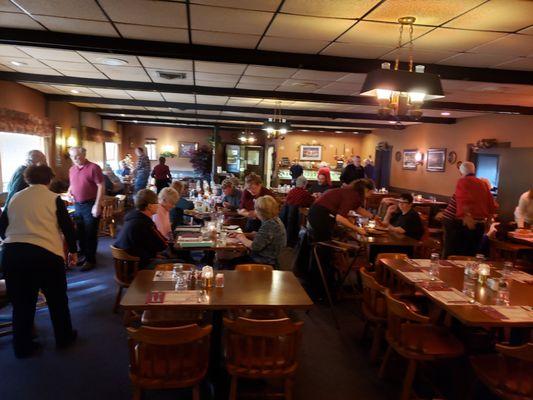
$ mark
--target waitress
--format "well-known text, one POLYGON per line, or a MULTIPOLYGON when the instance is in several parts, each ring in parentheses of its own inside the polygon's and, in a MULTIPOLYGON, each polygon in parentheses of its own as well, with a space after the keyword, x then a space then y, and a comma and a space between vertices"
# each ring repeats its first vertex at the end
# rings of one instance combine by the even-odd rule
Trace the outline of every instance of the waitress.
POLYGON ((370 212, 363 208, 365 198, 369 196, 374 189, 374 185, 372 181, 368 179, 358 179, 341 188, 331 189, 323 193, 323 195, 316 200, 309 210, 308 220, 313 232, 313 241, 326 241, 331 240, 332 235, 336 222, 348 228, 361 234, 365 233, 363 229, 356 226, 348 219, 348 213, 352 210, 363 216, 368 217, 373 216, 370 212))

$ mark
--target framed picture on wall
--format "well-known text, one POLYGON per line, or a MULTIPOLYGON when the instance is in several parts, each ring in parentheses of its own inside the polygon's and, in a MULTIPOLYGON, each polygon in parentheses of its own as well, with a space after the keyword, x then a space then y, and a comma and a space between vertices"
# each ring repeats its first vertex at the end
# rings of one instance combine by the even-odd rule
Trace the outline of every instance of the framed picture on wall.
POLYGON ((197 150, 198 148, 198 142, 178 142, 178 157, 181 158, 191 158, 193 152, 197 150))
POLYGON ((430 172, 445 172, 446 155, 447 149, 445 148, 441 148, 439 149, 428 149, 427 153, 427 157, 426 170, 430 172))
POLYGON ((318 145, 301 145, 300 148, 300 160, 305 161, 321 161, 322 157, 322 146, 318 145))
POLYGON ((403 163, 402 165, 403 169, 408 170, 415 170, 417 169, 417 165, 416 156, 417 150, 415 149, 406 149, 408 150, 403 150, 403 163))

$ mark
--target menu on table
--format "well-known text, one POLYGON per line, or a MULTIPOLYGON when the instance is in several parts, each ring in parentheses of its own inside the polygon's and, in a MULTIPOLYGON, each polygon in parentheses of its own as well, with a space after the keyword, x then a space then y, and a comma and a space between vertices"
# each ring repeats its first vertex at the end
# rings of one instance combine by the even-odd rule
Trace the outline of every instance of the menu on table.
POLYGON ((526 283, 533 284, 533 275, 531 275, 525 272, 521 271, 513 271, 510 275, 511 279, 522 283, 526 283))
POLYGON ((533 308, 526 306, 495 306, 480 306, 481 310, 486 314, 496 319, 500 319, 515 322, 533 322, 533 308))
POLYGON ((451 288, 447 286, 444 282, 433 282, 423 282, 420 286, 425 289, 430 296, 439 301, 445 304, 449 305, 458 304, 456 305, 465 304, 471 304, 475 302, 474 300, 455 288, 451 288))
POLYGON ((154 291, 149 293, 147 297, 146 304, 195 304, 209 301, 207 297, 203 295, 204 292, 200 290, 182 290, 178 291, 154 291))
POLYGON ((412 271, 406 272, 400 271, 400 273, 408 279, 413 282, 418 282, 429 281, 432 279, 431 278, 427 273, 423 272, 410 272, 412 271))
POLYGON ((173 281, 173 271, 156 271, 153 278, 153 281, 173 281))

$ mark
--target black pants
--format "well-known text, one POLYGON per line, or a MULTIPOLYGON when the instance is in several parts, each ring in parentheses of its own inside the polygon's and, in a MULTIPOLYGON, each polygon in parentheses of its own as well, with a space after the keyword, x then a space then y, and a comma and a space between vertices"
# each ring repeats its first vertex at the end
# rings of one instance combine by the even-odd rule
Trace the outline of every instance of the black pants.
POLYGON ((483 236, 485 228, 485 223, 476 223, 475 227, 472 230, 463 224, 462 220, 457 219, 452 221, 445 226, 445 230, 446 234, 445 239, 445 249, 444 251, 446 256, 453 255, 473 256, 480 251, 483 236))
POLYGON ((87 261, 92 263, 96 263, 97 238, 100 218, 94 218, 92 214, 92 209, 96 201, 86 201, 88 202, 75 203, 75 215, 74 219, 76 224, 77 233, 80 251, 81 254, 85 256, 87 261))
POLYGON ((160 180, 161 179, 155 179, 155 185, 157 189, 157 191, 158 195, 159 193, 163 188, 168 187, 170 183, 168 179, 164 179, 160 180))
POLYGON ((67 285, 63 258, 35 245, 24 243, 8 243, 3 246, 1 262, 6 280, 7 295, 13 306, 13 344, 16 352, 25 352, 30 350, 32 338, 32 330, 39 289, 42 290, 46 298, 48 307, 54 330, 56 343, 60 345, 67 342, 72 337, 72 327, 67 295, 67 285))

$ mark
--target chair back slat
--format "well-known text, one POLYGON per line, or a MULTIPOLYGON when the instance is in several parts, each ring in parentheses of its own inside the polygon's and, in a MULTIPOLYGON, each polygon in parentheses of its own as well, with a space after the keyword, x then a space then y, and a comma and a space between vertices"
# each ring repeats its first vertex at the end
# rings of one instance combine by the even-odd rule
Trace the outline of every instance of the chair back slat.
POLYGON ((139 262, 141 258, 129 255, 125 250, 110 246, 111 248, 112 255, 114 259, 115 273, 115 280, 121 285, 125 286, 129 286, 135 277, 139 269, 139 262))
POLYGON ((403 253, 379 253, 376 257, 374 268, 375 268, 375 278, 377 282, 386 287, 390 289, 394 289, 397 284, 396 279, 392 271, 380 262, 383 259, 387 259, 404 260, 408 258, 407 254, 403 253))
POLYGON ((527 343, 521 346, 507 346, 500 344, 496 344, 496 350, 501 354, 500 361, 500 371, 497 389, 506 394, 511 398, 522 398, 526 399, 533 398, 533 343, 527 343))
POLYGON ((386 318, 386 302, 384 294, 386 287, 379 284, 375 279, 373 275, 364 268, 360 269, 363 293, 363 311, 370 314, 374 317, 379 318, 386 318))

